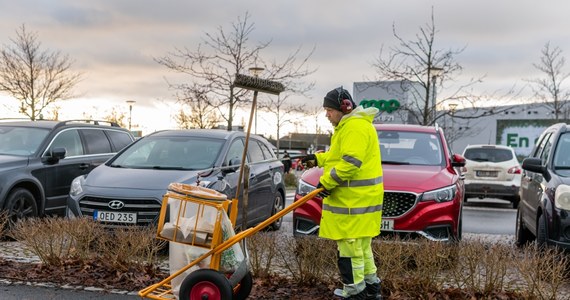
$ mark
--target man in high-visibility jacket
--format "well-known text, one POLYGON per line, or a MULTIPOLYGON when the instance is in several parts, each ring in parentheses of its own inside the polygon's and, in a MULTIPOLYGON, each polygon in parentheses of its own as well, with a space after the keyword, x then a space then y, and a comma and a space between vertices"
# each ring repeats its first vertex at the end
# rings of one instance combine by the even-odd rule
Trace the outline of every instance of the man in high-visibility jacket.
POLYGON ((380 284, 371 246, 372 238, 380 233, 383 197, 383 186, 381 161, 378 137, 372 122, 379 109, 356 107, 348 91, 340 87, 329 92, 324 98, 323 106, 326 111, 326 116, 334 127, 329 151, 323 153, 311 154, 302 159, 306 165, 317 165, 325 169, 317 187, 325 189, 320 194, 323 199, 322 215, 320 223, 319 236, 337 241, 338 250, 338 266, 344 288, 335 290, 335 295, 345 299, 381 299, 380 284))

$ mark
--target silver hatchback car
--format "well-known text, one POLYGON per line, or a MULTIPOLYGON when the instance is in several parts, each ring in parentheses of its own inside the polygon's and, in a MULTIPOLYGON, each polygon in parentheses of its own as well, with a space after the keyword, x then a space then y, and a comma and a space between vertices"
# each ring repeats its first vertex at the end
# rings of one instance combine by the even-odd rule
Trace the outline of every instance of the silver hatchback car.
POLYGON ((464 150, 463 155, 466 160, 465 169, 465 188, 466 192, 465 201, 469 198, 486 198, 486 197, 503 199, 511 202, 514 209, 517 208, 520 200, 519 191, 520 190, 522 169, 514 151, 511 147, 499 145, 469 145, 464 150))

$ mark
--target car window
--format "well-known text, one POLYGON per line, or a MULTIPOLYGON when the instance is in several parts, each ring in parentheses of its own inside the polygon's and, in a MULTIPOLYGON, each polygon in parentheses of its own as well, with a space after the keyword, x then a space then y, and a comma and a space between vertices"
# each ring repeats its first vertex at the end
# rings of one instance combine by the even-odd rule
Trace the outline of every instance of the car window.
POLYGON ((237 139, 232 142, 224 160, 223 166, 231 166, 230 161, 231 160, 237 161, 242 159, 244 148, 244 144, 242 139, 237 139))
POLYGON ((112 144, 113 144, 115 152, 117 152, 121 150, 125 147, 129 145, 133 141, 128 133, 114 130, 105 130, 106 133, 110 139, 112 144))
POLYGON ((85 139, 86 145, 86 154, 94 154, 109 153, 113 153, 109 140, 103 131, 99 129, 82 129, 80 130, 85 139))
POLYGON ((20 127, 2 126, 0 129, 0 154, 17 155, 21 155, 25 156, 35 154, 38 150, 41 143, 50 132, 46 129, 36 128, 20 127))
POLYGON ((554 155, 554 168, 570 168, 570 133, 565 133, 560 136, 554 155))
POLYGON ((142 139, 115 158, 111 164, 112 167, 133 168, 176 169, 193 170, 200 170, 212 167, 220 153, 224 140, 218 139, 178 136, 174 137, 151 137, 142 139))
POLYGON ((65 130, 56 135, 50 146, 48 151, 45 155, 55 148, 59 148, 62 147, 66 149, 66 157, 78 156, 84 154, 84 151, 79 134, 79 132, 75 129, 68 129, 70 130, 65 130))
POLYGON ((382 160, 383 163, 407 164, 428 165, 441 165, 443 162, 443 156, 441 143, 437 135, 429 133, 398 131, 379 131, 378 135, 382 160))
POLYGON ((465 150, 464 157, 467 159, 480 162, 489 162, 498 163, 508 161, 513 159, 513 153, 511 150, 498 148, 486 147, 477 148, 468 148, 465 150))
POLYGON ((265 159, 262 150, 259 144, 256 140, 251 140, 251 141, 248 146, 248 153, 252 162, 254 163, 258 162, 266 160, 265 159))
POLYGON ((275 154, 263 143, 261 142, 259 143, 265 159, 268 160, 273 159, 275 158, 275 154))
POLYGON ((546 139, 546 141, 544 145, 544 147, 540 155, 541 161, 543 165, 546 164, 550 155, 550 151, 552 147, 552 136, 554 135, 549 135, 546 139))
POLYGON ((537 146, 533 154, 533 157, 540 157, 541 154, 544 148, 552 133, 550 132, 544 133, 540 140, 540 142, 537 146))

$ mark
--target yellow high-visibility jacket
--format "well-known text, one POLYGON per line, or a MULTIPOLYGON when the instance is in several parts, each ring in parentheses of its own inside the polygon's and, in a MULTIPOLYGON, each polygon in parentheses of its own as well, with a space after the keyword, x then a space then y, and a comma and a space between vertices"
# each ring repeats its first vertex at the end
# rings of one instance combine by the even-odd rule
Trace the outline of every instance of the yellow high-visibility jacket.
POLYGON ((318 166, 325 168, 320 180, 321 184, 332 193, 323 200, 322 215, 320 223, 319 236, 334 240, 377 236, 380 232, 383 197, 384 192, 382 176, 381 157, 377 132, 372 123, 374 117, 378 111, 376 108, 365 108, 358 106, 355 110, 344 116, 334 130, 329 151, 316 154, 318 166))

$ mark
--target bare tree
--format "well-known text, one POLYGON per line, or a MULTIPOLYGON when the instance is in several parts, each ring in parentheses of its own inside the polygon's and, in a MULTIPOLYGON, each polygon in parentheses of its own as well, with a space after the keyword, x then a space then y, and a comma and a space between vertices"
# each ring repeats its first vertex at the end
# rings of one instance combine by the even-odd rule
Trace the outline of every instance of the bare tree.
POLYGON ((562 54, 562 50, 558 47, 551 47, 550 42, 547 42, 541 50, 541 57, 539 63, 534 63, 533 66, 545 75, 541 78, 531 79, 530 82, 536 84, 535 94, 542 102, 544 106, 553 111, 556 120, 559 120, 559 115, 563 113, 563 109, 569 99, 570 93, 562 87, 563 84, 570 74, 564 71, 565 62, 565 58, 562 54))
POLYGON ((53 105, 49 111, 47 111, 47 115, 46 119, 51 120, 59 120, 59 118, 61 107, 60 105, 53 105))
POLYGON ((114 106, 109 113, 102 118, 106 121, 111 122, 118 124, 121 127, 127 127, 126 121, 126 113, 117 109, 114 106))
POLYGON ((178 101, 183 105, 176 117, 176 121, 180 128, 212 128, 216 126, 221 122, 221 118, 217 112, 217 108, 210 103, 212 102, 208 97, 208 91, 199 85, 195 83, 192 85, 183 84, 174 86, 175 89, 178 90, 177 95, 178 101))
POLYGON ((269 113, 274 116, 277 121, 276 124, 277 125, 276 132, 276 145, 277 149, 280 149, 280 128, 286 124, 294 123, 293 122, 295 119, 294 113, 299 113, 303 111, 301 105, 296 105, 288 104, 287 101, 291 94, 287 94, 283 96, 273 97, 269 97, 260 101, 258 108, 269 113))
MULTIPOLYGON (((457 49, 440 49, 436 47, 436 37, 437 33, 433 9, 432 9, 430 22, 419 29, 414 40, 406 40, 397 33, 395 25, 393 25, 393 34, 399 44, 388 49, 387 53, 381 48, 380 53, 373 65, 379 75, 379 80, 390 81, 400 81, 405 86, 412 97, 409 102, 400 108, 408 113, 408 119, 422 125, 432 125, 440 118, 450 113, 443 108, 450 102, 461 103, 462 107, 475 107, 475 102, 481 98, 469 93, 467 89, 483 79, 471 79, 465 84, 458 87, 445 98, 436 97, 435 89, 442 86, 447 80, 454 79, 462 70, 462 66, 456 61, 456 57, 463 52, 465 48, 457 49)), ((483 115, 483 112, 479 112, 478 116, 483 115)))
POLYGON ((62 54, 58 51, 50 52, 42 50, 36 34, 27 30, 23 24, 16 32, 16 39, 10 39, 13 45, 3 47, 0 51, 0 91, 8 93, 20 102, 20 112, 34 120, 41 116, 43 110, 52 103, 70 98, 72 89, 80 79, 80 74, 71 72, 72 62, 68 56, 62 54))
POLYGON ((159 63, 174 71, 190 75, 193 82, 208 90, 208 96, 211 101, 211 105, 218 109, 223 119, 227 121, 227 128, 231 131, 236 109, 251 101, 248 96, 249 91, 234 87, 233 83, 236 73, 244 74, 252 67, 261 67, 265 69, 263 78, 279 81, 285 85, 287 90, 297 92, 305 91, 308 86, 298 82, 315 71, 307 67, 307 62, 313 52, 312 51, 298 62, 299 49, 286 58, 283 62, 273 61, 266 63, 261 56, 261 52, 267 48, 271 42, 262 42, 252 45, 249 37, 255 28, 253 23, 249 21, 250 16, 247 12, 244 17, 238 17, 237 22, 232 23, 231 31, 220 27, 213 33, 206 33, 202 43, 194 51, 186 48, 176 50, 165 57, 154 59, 159 63))

